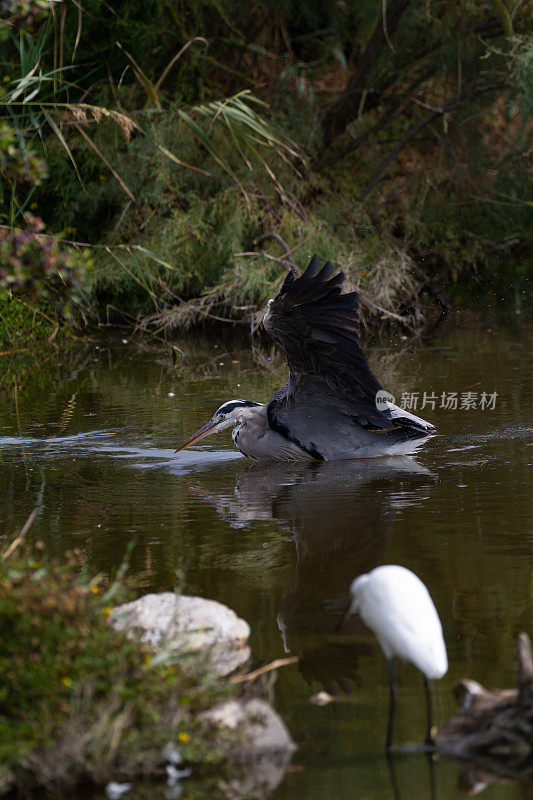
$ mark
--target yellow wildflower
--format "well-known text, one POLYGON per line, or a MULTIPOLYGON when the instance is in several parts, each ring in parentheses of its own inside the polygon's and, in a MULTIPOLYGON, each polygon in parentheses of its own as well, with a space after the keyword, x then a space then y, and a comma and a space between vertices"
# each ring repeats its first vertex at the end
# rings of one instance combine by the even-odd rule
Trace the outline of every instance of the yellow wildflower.
POLYGON ((182 744, 186 744, 190 742, 190 736, 185 732, 182 731, 178 733, 178 739, 182 744))
POLYGON ((61 682, 65 687, 69 687, 72 683, 71 677, 65 676, 63 678, 62 676, 61 682))
POLYGON ((92 587, 91 585, 91 592, 95 595, 99 594, 99 588, 97 585, 93 585, 92 587))

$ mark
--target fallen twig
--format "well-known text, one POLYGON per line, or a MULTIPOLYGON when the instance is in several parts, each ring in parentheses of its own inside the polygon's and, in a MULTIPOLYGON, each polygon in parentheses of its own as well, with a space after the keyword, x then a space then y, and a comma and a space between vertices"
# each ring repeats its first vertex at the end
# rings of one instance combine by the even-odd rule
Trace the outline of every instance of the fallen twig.
POLYGON ((39 510, 39 508, 34 508, 28 517, 17 537, 13 540, 7 549, 2 555, 2 560, 6 560, 19 546, 23 541, 26 534, 32 525, 39 510))
POLYGON ((253 680, 260 676, 278 668, 294 664, 298 662, 300 657, 298 656, 292 656, 292 657, 276 659, 270 663, 251 672, 243 675, 237 675, 230 679, 230 682, 235 683, 241 683, 253 680))

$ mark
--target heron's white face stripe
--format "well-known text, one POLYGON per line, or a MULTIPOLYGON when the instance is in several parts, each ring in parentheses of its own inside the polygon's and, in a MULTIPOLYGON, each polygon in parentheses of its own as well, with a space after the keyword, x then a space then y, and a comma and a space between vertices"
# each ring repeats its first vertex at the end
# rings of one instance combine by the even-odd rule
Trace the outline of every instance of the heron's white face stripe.
POLYGON ((213 419, 220 415, 226 415, 231 413, 236 409, 248 408, 253 407, 261 405, 252 401, 239 399, 227 401, 219 407, 219 409, 214 413, 213 419))

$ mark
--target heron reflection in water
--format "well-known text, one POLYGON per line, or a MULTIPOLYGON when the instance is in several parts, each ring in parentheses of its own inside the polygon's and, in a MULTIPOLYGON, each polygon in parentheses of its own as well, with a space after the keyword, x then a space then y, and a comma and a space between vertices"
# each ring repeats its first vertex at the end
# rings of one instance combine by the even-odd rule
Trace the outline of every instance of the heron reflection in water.
POLYGON ((359 662, 361 655, 370 655, 374 649, 362 633, 363 625, 356 616, 347 621, 343 638, 335 635, 338 616, 346 604, 346 589, 354 575, 368 571, 384 561, 393 538, 395 521, 409 508, 419 506, 427 498, 436 482, 436 475, 410 457, 323 462, 301 462, 286 464, 280 462, 234 463, 230 469, 206 469, 192 473, 186 483, 196 498, 212 506, 228 526, 227 543, 220 548, 228 553, 222 567, 238 571, 244 569, 251 584, 268 582, 270 600, 275 597, 275 618, 285 654, 301 656, 298 669, 309 684, 317 683, 332 695, 347 694, 361 681, 359 662), (270 520, 275 523, 278 533, 266 533, 272 529, 263 525, 270 520))
POLYGON ((237 448, 247 457, 260 460, 296 461, 307 460, 327 461, 352 458, 411 454, 434 429, 431 424, 387 401, 382 387, 371 371, 365 355, 358 344, 359 297, 356 292, 342 293, 343 272, 333 275, 334 266, 328 261, 323 268, 315 254, 304 274, 297 279, 291 271, 287 276, 277 297, 270 301, 263 322, 266 329, 284 353, 289 367, 289 381, 265 404, 244 400, 234 400, 224 403, 209 421, 177 449, 183 449, 212 433, 233 426, 232 439, 237 448))

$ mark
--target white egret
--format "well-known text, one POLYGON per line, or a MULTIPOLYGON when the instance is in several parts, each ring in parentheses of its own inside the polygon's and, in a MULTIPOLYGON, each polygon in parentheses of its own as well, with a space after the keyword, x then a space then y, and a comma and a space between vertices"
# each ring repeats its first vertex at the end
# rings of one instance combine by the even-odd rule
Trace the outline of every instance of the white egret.
POLYGON ((424 583, 410 570, 398 565, 384 565, 357 577, 350 585, 351 600, 339 624, 339 628, 351 613, 358 612, 364 622, 375 634, 387 661, 390 687, 390 705, 386 747, 389 751, 392 743, 393 726, 397 689, 393 663, 394 655, 413 664, 423 673, 426 692, 428 733, 427 744, 432 743, 431 736, 432 717, 430 681, 441 678, 446 674, 448 667, 447 655, 440 620, 434 604, 424 583))

